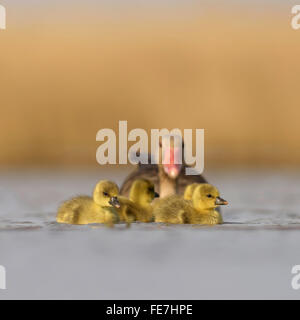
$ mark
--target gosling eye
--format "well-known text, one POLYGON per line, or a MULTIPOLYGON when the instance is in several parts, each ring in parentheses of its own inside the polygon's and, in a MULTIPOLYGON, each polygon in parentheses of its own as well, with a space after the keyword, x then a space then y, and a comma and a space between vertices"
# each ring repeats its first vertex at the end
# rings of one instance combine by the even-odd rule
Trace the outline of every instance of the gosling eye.
POLYGON ((208 198, 212 198, 213 196, 210 194, 207 195, 208 198))
POLYGON ((103 195, 107 197, 108 196, 110 195, 106 192, 103 192, 103 195))

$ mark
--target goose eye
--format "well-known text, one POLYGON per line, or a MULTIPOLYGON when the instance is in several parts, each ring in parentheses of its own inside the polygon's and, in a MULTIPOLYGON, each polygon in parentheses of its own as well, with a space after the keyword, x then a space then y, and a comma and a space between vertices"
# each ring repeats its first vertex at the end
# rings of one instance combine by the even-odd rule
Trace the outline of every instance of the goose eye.
POLYGON ((104 197, 105 196, 109 196, 110 195, 106 192, 103 192, 104 197))
POLYGON ((212 198, 212 195, 210 194, 207 195, 208 198, 212 198))

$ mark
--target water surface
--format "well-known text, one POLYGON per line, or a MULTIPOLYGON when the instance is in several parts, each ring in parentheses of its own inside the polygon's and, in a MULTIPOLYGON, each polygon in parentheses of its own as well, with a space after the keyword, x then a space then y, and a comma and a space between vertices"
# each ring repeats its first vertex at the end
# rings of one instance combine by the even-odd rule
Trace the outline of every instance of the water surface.
POLYGON ((291 288, 291 267, 300 263, 299 251, 300 235, 300 172, 284 170, 280 172, 250 171, 240 170, 223 172, 219 171, 207 173, 211 182, 219 187, 223 196, 231 203, 223 209, 224 225, 212 227, 184 225, 176 226, 136 223, 129 229, 119 224, 112 230, 100 225, 84 226, 59 225, 55 221, 55 213, 60 202, 76 194, 90 194, 96 182, 102 178, 109 178, 121 183, 127 171, 90 170, 80 169, 72 171, 55 170, 13 171, 2 171, 0 175, 0 264, 6 267, 7 277, 7 290, 0 290, 0 298, 51 299, 163 299, 258 298, 283 298, 300 299, 300 292, 291 288))

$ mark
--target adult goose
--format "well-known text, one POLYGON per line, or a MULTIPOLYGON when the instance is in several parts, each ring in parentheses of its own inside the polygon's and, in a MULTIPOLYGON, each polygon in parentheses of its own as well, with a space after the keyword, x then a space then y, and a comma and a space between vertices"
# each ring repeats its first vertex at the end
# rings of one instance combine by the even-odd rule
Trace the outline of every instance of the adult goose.
MULTIPOLYGON (((201 175, 185 175, 185 169, 190 166, 184 163, 183 155, 184 153, 184 145, 182 142, 182 164, 177 164, 180 156, 179 148, 174 139, 170 144, 169 148, 165 148, 165 154, 162 154, 162 140, 160 143, 160 155, 166 161, 159 161, 159 164, 152 164, 148 161, 149 164, 143 164, 139 163, 134 171, 126 177, 120 189, 120 194, 128 197, 131 186, 136 179, 145 179, 151 181, 155 187, 155 191, 159 193, 161 198, 174 194, 183 194, 186 186, 195 183, 207 183, 206 179, 201 175)), ((147 157, 151 160, 151 154, 147 157)))

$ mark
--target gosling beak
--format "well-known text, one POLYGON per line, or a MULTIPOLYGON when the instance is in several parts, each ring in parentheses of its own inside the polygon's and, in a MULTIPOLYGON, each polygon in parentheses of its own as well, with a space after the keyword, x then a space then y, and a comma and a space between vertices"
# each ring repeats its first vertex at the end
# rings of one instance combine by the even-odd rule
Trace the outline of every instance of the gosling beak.
POLYGON ((159 197, 159 193, 155 192, 154 195, 155 198, 158 198, 159 197))
POLYGON ((111 197, 109 203, 110 204, 115 207, 118 208, 120 208, 120 203, 117 197, 111 197))
POLYGON ((220 197, 217 197, 215 203, 217 205, 227 205, 228 203, 228 202, 220 197))

